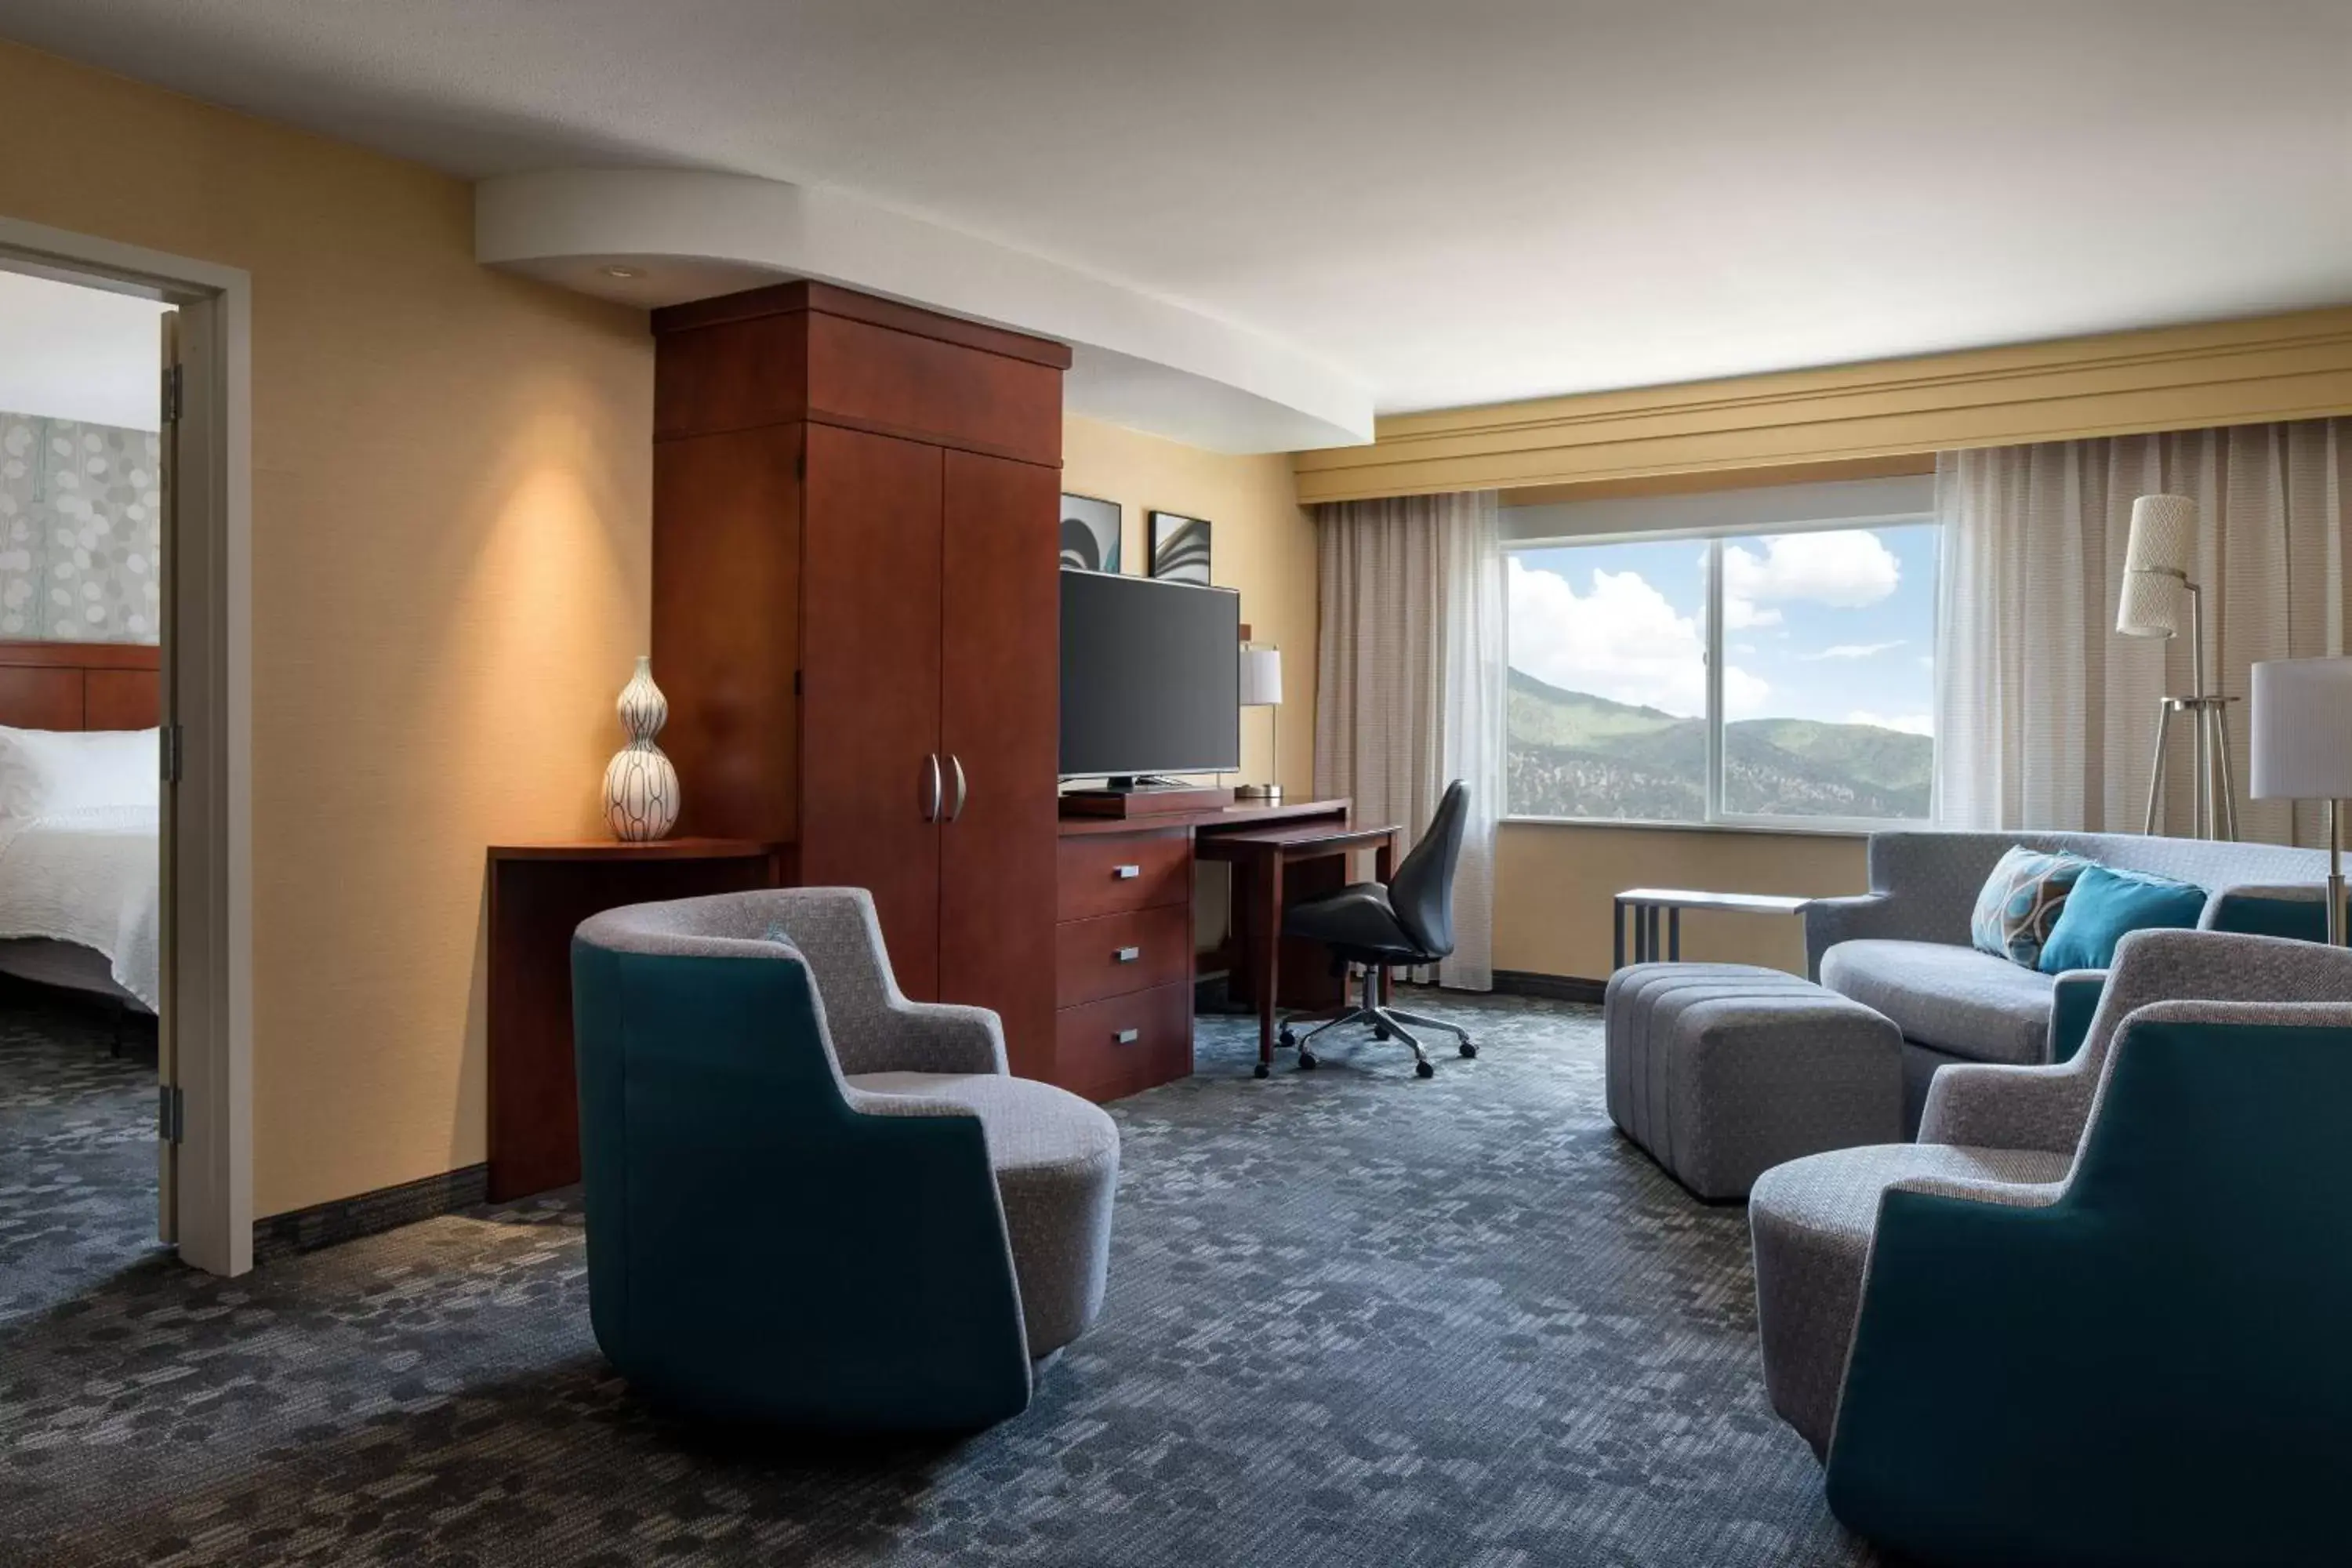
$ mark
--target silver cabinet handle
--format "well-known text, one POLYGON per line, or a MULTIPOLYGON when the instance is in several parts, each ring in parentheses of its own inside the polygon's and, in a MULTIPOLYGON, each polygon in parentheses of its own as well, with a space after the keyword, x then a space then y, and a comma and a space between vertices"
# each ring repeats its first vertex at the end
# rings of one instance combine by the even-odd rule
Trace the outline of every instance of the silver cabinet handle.
POLYGON ((1112 873, 1115 879, 1135 879, 1140 877, 1140 866, 1137 864, 1121 864, 1114 867, 1112 873))
POLYGON ((928 778, 929 795, 924 809, 924 821, 934 822, 939 819, 943 796, 942 784, 942 773, 940 757, 935 752, 928 757, 928 778))
POLYGON ((948 811, 947 821, 953 822, 958 820, 966 803, 968 794, 966 775, 959 756, 950 753, 950 761, 953 767, 955 790, 953 806, 948 811))
POLYGON ((1135 1043, 1139 1037, 1139 1029, 1129 1027, 1116 1031, 1113 1036, 1114 1043, 1123 1045, 1135 1043))
POLYGON ((1128 963, 1139 961, 1140 956, 1140 946, 1124 946, 1114 951, 1114 962, 1120 963, 1128 963))

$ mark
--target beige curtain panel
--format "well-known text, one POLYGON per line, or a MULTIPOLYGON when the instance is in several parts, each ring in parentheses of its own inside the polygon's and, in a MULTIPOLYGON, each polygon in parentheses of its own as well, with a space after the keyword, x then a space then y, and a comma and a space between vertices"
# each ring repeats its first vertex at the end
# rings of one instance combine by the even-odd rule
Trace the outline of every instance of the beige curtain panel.
POLYGON ((1497 494, 1485 491, 1318 506, 1320 606, 1315 776, 1318 795, 1353 797, 1358 821, 1402 824, 1407 851, 1428 823, 1449 780, 1462 777, 1470 785, 1470 814, 1454 885, 1455 951, 1435 976, 1442 985, 1490 990, 1495 825, 1499 800, 1503 722, 1502 577, 1497 494))
MULTIPOLYGON (((2196 499, 2200 518, 2193 577, 2203 586, 2208 688, 2239 698, 2227 713, 2242 838, 2316 846, 2321 843, 2321 808, 2245 797, 2250 666, 2256 661, 2346 653, 2347 484, 2352 484, 2352 420, 2328 419, 1946 453, 1938 458, 1938 507, 1944 527, 1937 706, 1938 819, 1948 827, 2141 831, 2161 696, 2190 691, 2188 628, 2172 640, 2125 638, 2115 630, 2133 500, 2143 494, 2177 493, 2196 499)), ((2158 829, 2192 836, 2193 742, 2186 724, 2174 724, 2158 829)))

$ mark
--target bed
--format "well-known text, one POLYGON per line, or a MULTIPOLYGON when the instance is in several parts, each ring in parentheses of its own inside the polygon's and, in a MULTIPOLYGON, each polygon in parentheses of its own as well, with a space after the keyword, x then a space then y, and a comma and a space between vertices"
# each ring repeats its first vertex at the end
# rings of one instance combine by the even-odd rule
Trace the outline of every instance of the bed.
POLYGON ((0 972, 48 985, 97 994, 151 1015, 160 1007, 160 859, 156 731, 161 705, 159 652, 153 646, 0 640, 0 972))

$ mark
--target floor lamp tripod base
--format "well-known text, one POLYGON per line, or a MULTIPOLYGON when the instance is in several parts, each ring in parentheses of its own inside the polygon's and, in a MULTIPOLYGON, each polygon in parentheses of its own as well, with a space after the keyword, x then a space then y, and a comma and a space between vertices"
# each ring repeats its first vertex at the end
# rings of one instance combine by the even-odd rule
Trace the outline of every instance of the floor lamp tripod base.
POLYGON ((2226 708, 2236 698, 2216 695, 2159 698, 2159 722, 2152 758, 2144 827, 2146 836, 2157 835, 2170 727, 2176 714, 2188 716, 2195 735, 2197 773, 2192 832, 2209 839, 2236 841, 2239 837, 2234 780, 2227 731, 2226 708))

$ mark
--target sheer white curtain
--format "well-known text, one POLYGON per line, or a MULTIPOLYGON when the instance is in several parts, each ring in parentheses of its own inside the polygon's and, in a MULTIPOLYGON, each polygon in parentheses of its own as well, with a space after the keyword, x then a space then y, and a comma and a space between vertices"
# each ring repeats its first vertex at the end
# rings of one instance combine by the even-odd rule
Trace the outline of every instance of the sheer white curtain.
MULTIPOLYGON (((2253 661, 2346 652, 2347 484, 2352 484, 2352 420, 2329 419, 1945 453, 1938 458, 1938 504, 1943 528, 1937 721, 1938 817, 1947 826, 2141 831, 2159 697, 2190 689, 2188 635, 2164 642, 2118 637, 2113 631, 2133 500, 2145 493, 2186 493, 2200 503, 2198 580, 2204 587, 2208 679, 2211 689, 2244 699, 2253 661)), ((2318 809, 2245 799, 2247 711, 2243 700, 2228 710, 2244 838, 2317 844, 2318 809)), ((2187 725, 2174 725, 2158 831, 2190 835, 2193 760, 2187 725)))
POLYGON ((1406 850, 1427 824, 1449 780, 1461 777, 1470 784, 1470 812, 1454 886, 1455 952, 1438 968, 1439 984, 1463 989, 1490 990, 1494 838, 1501 779, 1503 592, 1497 495, 1492 491, 1333 504, 1318 507, 1320 600, 1315 776, 1318 795, 1352 796, 1360 821, 1402 824, 1406 850))

